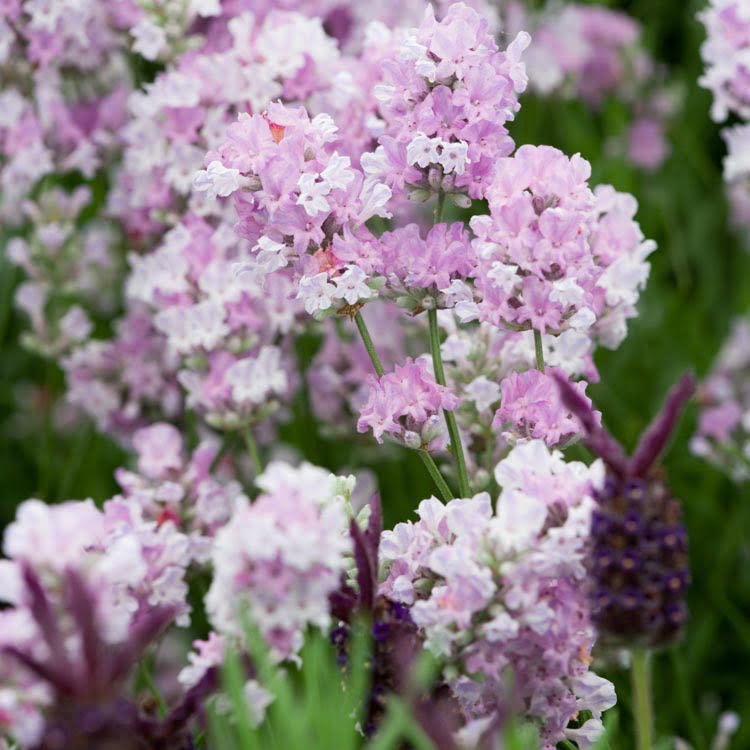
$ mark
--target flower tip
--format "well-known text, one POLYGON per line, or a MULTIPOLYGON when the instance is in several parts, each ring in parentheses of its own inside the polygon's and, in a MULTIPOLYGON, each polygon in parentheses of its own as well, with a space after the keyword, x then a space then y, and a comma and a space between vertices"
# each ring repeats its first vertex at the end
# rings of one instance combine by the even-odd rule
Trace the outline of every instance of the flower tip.
POLYGON ((685 401, 689 400, 695 393, 697 389, 697 379, 693 370, 689 370, 683 374, 679 380, 675 388, 675 392, 682 394, 685 401))
POLYGON ((695 375, 689 370, 678 381, 669 393, 662 408, 649 427, 644 433, 630 461, 630 471, 637 476, 645 476, 657 461, 674 429, 678 419, 685 405, 695 392, 697 387, 695 375))

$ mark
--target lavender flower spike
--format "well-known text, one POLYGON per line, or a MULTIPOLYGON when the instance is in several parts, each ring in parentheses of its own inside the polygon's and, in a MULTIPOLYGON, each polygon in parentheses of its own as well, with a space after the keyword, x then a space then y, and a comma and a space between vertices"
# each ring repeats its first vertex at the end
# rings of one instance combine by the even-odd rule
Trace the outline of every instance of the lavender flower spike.
POLYGON ((682 409, 696 387, 693 375, 685 374, 671 391, 661 411, 643 435, 633 456, 625 460, 622 448, 603 429, 593 424, 590 408, 564 378, 557 378, 563 401, 582 421, 589 431, 588 443, 607 463, 607 475, 603 486, 595 494, 598 505, 592 513, 587 564, 588 578, 587 586, 592 618, 602 641, 619 646, 655 647, 665 645, 679 638, 687 617, 685 592, 690 580, 688 564, 687 537, 679 501, 672 496, 662 473, 655 466, 682 409))

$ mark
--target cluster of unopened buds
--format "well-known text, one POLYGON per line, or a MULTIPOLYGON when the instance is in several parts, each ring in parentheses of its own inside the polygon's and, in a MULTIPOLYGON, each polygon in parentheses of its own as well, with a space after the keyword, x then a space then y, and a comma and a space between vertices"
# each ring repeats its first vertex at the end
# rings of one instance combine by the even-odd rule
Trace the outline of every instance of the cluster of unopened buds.
MULTIPOLYGON (((373 622, 373 693, 362 728, 376 732, 386 704, 380 692, 402 683, 401 646, 439 655, 442 703, 423 703, 424 730, 442 747, 478 747, 498 736, 511 716, 534 725, 546 750, 565 740, 590 749, 604 730, 601 714, 615 704, 614 686, 591 667, 597 637, 625 646, 658 646, 677 637, 686 618, 687 545, 679 507, 654 463, 692 386, 685 380, 631 460, 607 436, 585 390, 598 376, 592 353, 621 345, 650 271, 648 257, 657 246, 640 231, 635 197, 591 182, 590 162, 547 145, 516 145, 507 126, 522 115, 522 92, 543 90, 538 61, 550 58, 553 17, 535 18, 539 47, 520 25, 511 36, 495 34, 499 18, 483 3, 405 3, 313 2, 6 1, 0 27, 0 67, 20 82, 0 94, 1 218, 18 206, 28 223, 8 254, 27 273, 16 300, 31 321, 33 347, 61 362, 69 401, 131 453, 131 465, 115 473, 121 492, 102 505, 76 500, 53 507, 28 499, 5 534, 0 584, 0 735, 22 748, 84 747, 83 726, 104 747, 116 735, 132 736, 132 747, 187 748, 229 650, 242 651, 248 620, 278 663, 299 663, 308 629, 322 629, 344 653, 352 622, 364 612, 373 622), (418 516, 383 532, 380 501, 361 497, 363 482, 305 462, 282 430, 301 409, 328 435, 345 436, 354 450, 386 441, 418 452, 440 497, 412 498, 418 516), (129 689, 127 677, 159 640, 190 623, 191 600, 210 625, 172 682, 180 686, 171 711, 157 720, 129 689), (73 171, 92 187, 27 191, 46 174, 73 171), (567 460, 561 450, 584 438, 600 457, 590 465, 567 460), (67 81, 76 72, 91 76, 92 100, 67 81), (437 705, 449 705, 450 731, 432 722, 437 705), (458 214, 487 207, 464 222, 458 214), (160 66, 134 65, 134 55, 160 66), (81 56, 81 33, 91 41, 81 56)), ((553 89, 577 88, 594 106, 623 83, 644 85, 651 64, 635 54, 637 30, 619 16, 599 16, 575 5, 563 16, 587 46, 585 63, 560 66, 553 89), (614 18, 619 23, 600 50, 600 36, 614 18)), ((633 153, 634 161, 653 167, 663 156, 661 111, 635 112, 652 141, 633 153)), ((708 454, 715 438, 750 426, 725 404, 694 446, 708 454)), ((272 699, 246 655, 248 709, 258 723, 272 699)), ((725 398, 723 371, 701 397, 725 398)))

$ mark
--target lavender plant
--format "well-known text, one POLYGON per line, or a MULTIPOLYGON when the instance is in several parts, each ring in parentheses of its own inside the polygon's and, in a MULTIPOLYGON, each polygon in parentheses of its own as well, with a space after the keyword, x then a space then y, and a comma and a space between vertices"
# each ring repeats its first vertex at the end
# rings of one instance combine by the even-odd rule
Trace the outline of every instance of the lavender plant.
MULTIPOLYGON (((0 216, 13 231, 7 258, 26 275, 15 301, 29 319, 26 347, 61 365, 68 403, 121 446, 128 459, 113 475, 120 492, 103 500, 25 501, 4 533, 0 577, 0 746, 32 750, 60 748, 425 748, 603 748, 612 734, 617 696, 605 662, 613 647, 632 649, 634 697, 620 724, 633 720, 640 750, 655 748, 646 652, 678 640, 686 625, 687 537, 680 507, 656 462, 694 385, 683 378, 630 459, 607 433, 587 391, 599 378, 595 353, 622 345, 649 275, 655 244, 640 228, 636 197, 596 181, 586 156, 516 137, 527 90, 578 97, 595 110, 612 93, 632 108, 628 155, 635 165, 656 168, 667 154, 663 128, 672 108, 661 82, 645 95, 659 68, 639 48, 637 24, 622 14, 573 4, 531 13, 510 2, 499 13, 487 3, 200 0, 0 1, 0 175, 0 216), (374 493, 371 470, 417 455, 433 493, 403 489, 411 512, 400 520, 389 492, 374 493), (314 443, 337 439, 336 460, 304 455, 289 426, 307 409, 314 443), (582 441, 597 456, 584 462, 563 452, 582 441)), ((702 416, 694 449, 718 459, 744 428, 742 358, 729 352, 701 392, 714 411, 702 416)), ((709 43, 709 84, 717 91, 716 115, 728 107, 744 116, 741 81, 716 78, 725 58, 709 43)), ((729 3, 704 17, 713 34, 744 28, 744 14, 729 3)), ((742 134, 734 132, 728 163, 741 162, 742 134)), ((717 743, 732 734, 727 718, 717 743)))

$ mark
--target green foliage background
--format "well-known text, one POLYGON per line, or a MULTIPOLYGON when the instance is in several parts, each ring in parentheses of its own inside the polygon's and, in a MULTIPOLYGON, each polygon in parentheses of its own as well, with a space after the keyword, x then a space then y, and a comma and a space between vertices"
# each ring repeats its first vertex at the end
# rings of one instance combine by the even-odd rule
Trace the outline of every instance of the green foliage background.
MULTIPOLYGON (((704 31, 694 16, 703 3, 680 0, 640 0, 607 4, 629 12, 643 23, 650 48, 682 89, 681 110, 671 130, 672 155, 656 173, 643 173, 606 153, 605 138, 623 122, 627 114, 612 101, 598 114, 579 103, 526 98, 511 132, 518 143, 549 143, 570 153, 578 151, 593 164, 593 183, 608 182, 637 196, 641 207, 638 216, 645 235, 656 240, 660 249, 652 256, 652 275, 627 338, 617 351, 596 354, 602 381, 589 389, 611 431, 629 448, 659 405, 669 385, 687 368, 704 375, 727 333, 731 318, 750 307, 750 256, 742 240, 729 231, 721 173, 722 143, 717 125, 709 120, 710 95, 696 85, 703 66, 698 52, 704 31)), ((655 698, 657 727, 661 735, 681 735, 698 748, 707 748, 720 710, 735 709, 744 721, 731 747, 750 748, 750 486, 736 486, 688 452, 687 443, 695 424, 695 407, 690 408, 665 462, 674 493, 683 499, 689 531, 694 582, 690 594, 691 622, 685 642, 656 657, 655 698)), ((22 275, 0 255, 0 529, 13 517, 18 502, 33 495, 52 502, 68 498, 106 498, 116 491, 111 472, 127 458, 114 444, 87 428, 70 435, 54 434, 43 400, 18 412, 18 386, 29 381, 59 394, 63 380, 55 367, 23 351, 17 342, 25 324, 12 309, 12 292, 22 275)), ((418 457, 404 451, 377 465, 387 523, 408 517, 417 501, 433 491, 418 457)), ((372 464, 372 450, 320 438, 302 398, 294 422, 283 432, 310 460, 333 469, 372 464)), ((629 699, 625 673, 614 668, 609 674, 618 682, 620 729, 611 741, 613 748, 633 747, 629 731, 629 699)))

